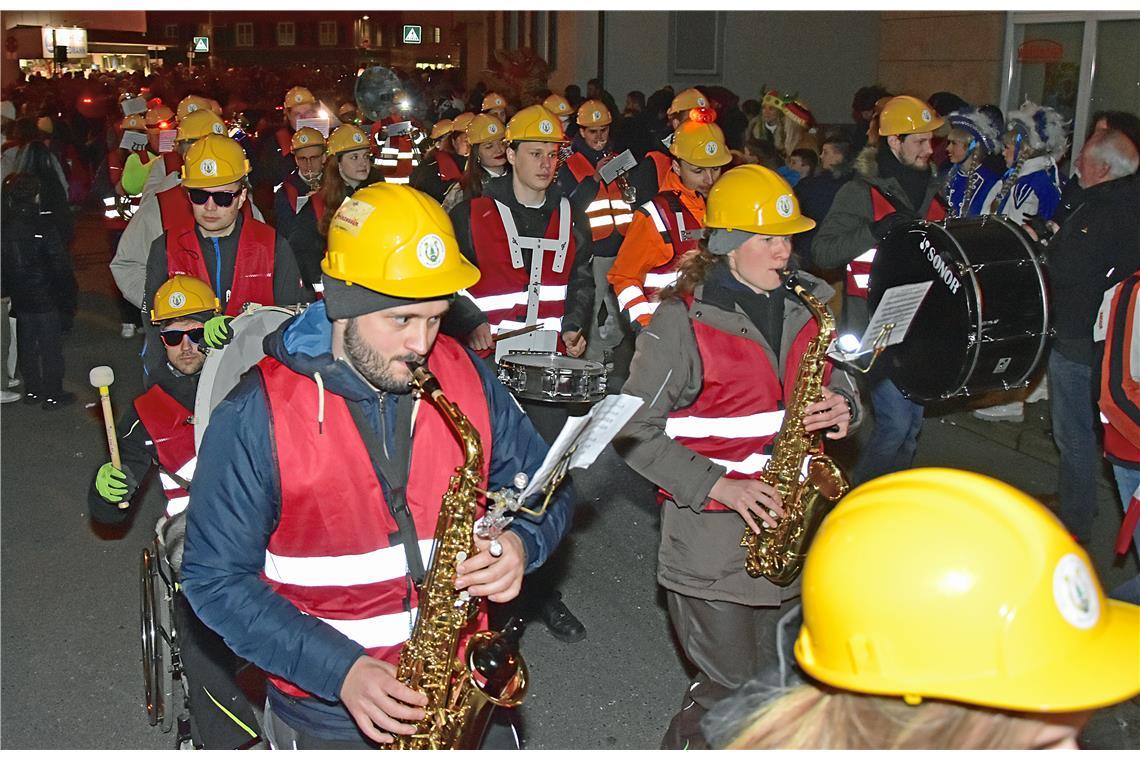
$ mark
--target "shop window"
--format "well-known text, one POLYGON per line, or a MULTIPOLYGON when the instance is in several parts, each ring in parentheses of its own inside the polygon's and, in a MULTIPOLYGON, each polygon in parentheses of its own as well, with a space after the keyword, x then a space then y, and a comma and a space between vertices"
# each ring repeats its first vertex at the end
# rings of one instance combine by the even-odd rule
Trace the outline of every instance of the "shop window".
POLYGON ((294 22, 278 22, 276 28, 276 37, 278 46, 295 46, 295 26, 294 22))
POLYGON ((254 43, 254 24, 247 22, 243 23, 236 23, 234 27, 235 41, 235 46, 242 47, 252 47, 254 43))

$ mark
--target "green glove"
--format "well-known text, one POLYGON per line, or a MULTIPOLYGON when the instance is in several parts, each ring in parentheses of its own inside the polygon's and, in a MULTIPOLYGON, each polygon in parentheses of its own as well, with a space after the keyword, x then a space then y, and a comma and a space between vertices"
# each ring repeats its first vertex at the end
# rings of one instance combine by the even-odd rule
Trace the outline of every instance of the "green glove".
POLYGON ((207 347, 214 349, 221 348, 228 344, 233 338, 233 330, 228 326, 233 317, 222 315, 218 315, 208 319, 204 326, 204 340, 207 347))
POLYGON ((115 468, 112 463, 108 462, 101 466, 97 473, 95 482, 96 490, 103 499, 111 503, 119 503, 130 499, 137 487, 137 481, 128 473, 115 468))

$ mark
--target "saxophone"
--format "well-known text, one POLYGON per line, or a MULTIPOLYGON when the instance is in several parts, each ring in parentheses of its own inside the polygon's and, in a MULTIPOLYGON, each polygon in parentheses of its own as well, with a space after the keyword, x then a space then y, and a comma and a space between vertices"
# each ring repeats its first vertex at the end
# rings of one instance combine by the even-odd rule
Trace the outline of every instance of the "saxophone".
POLYGON ((747 549, 746 570, 752 578, 764 577, 776 585, 787 586, 797 578, 802 568, 807 549, 822 519, 830 509, 849 489, 849 483, 838 465, 829 457, 823 456, 818 433, 808 433, 804 428, 805 409, 821 398, 824 373, 828 360, 826 352, 834 330, 834 319, 827 307, 796 281, 794 275, 787 278, 785 286, 804 302, 819 325, 819 332, 803 355, 793 391, 771 458, 760 477, 778 490, 785 513, 775 528, 756 534, 747 528, 740 545, 747 549), (807 456, 811 457, 806 477, 801 481, 802 464, 807 456))
POLYGON ((458 435, 464 450, 464 461, 451 478, 436 525, 434 552, 420 593, 418 615, 411 637, 403 646, 397 670, 397 679, 429 697, 424 716, 413 735, 397 735, 394 742, 384 746, 391 749, 477 749, 494 706, 517 707, 527 694, 528 677, 525 663, 517 651, 522 626, 513 619, 502 633, 487 630, 475 634, 467 644, 464 661, 457 657, 460 635, 477 612, 476 601, 465 591, 455 591, 456 565, 475 553, 474 534, 475 516, 483 459, 483 448, 479 434, 465 414, 445 397, 436 378, 422 365, 413 371, 412 386, 438 408, 458 435))

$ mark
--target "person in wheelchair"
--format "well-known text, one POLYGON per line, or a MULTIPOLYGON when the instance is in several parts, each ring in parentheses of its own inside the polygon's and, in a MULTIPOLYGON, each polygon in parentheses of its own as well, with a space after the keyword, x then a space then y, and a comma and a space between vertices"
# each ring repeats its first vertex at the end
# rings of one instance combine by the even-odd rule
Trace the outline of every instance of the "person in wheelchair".
MULTIPOLYGON (((164 374, 128 407, 118 422, 121 469, 105 462, 98 470, 91 485, 88 501, 92 521, 102 525, 120 525, 131 515, 131 502, 152 466, 157 468, 166 499, 166 507, 155 528, 163 556, 173 571, 173 587, 177 592, 190 483, 196 466, 193 412, 199 377, 206 356, 201 351, 205 321, 221 311, 211 286, 196 278, 180 274, 164 282, 156 294, 150 320, 159 327, 166 358, 164 374)), ((258 738, 252 707, 235 682, 238 660, 213 631, 201 624, 181 593, 174 593, 174 624, 191 718, 191 736, 195 747, 226 749, 240 748, 258 738)))

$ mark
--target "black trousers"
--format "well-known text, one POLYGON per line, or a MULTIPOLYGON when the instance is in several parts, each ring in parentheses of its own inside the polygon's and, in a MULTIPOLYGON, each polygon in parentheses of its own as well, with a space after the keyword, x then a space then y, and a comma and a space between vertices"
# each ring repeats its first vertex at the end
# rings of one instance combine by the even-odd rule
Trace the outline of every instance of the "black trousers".
POLYGON ((257 738, 258 724, 251 704, 237 683, 236 677, 242 662, 225 644, 219 635, 200 621, 183 595, 179 593, 175 597, 175 626, 178 636, 180 652, 188 688, 192 738, 196 747, 230 750, 242 748, 257 738))
POLYGON ((17 348, 19 368, 25 382, 26 392, 48 398, 56 397, 63 392, 64 363, 62 343, 62 325, 60 311, 54 310, 40 313, 17 312, 17 348))

